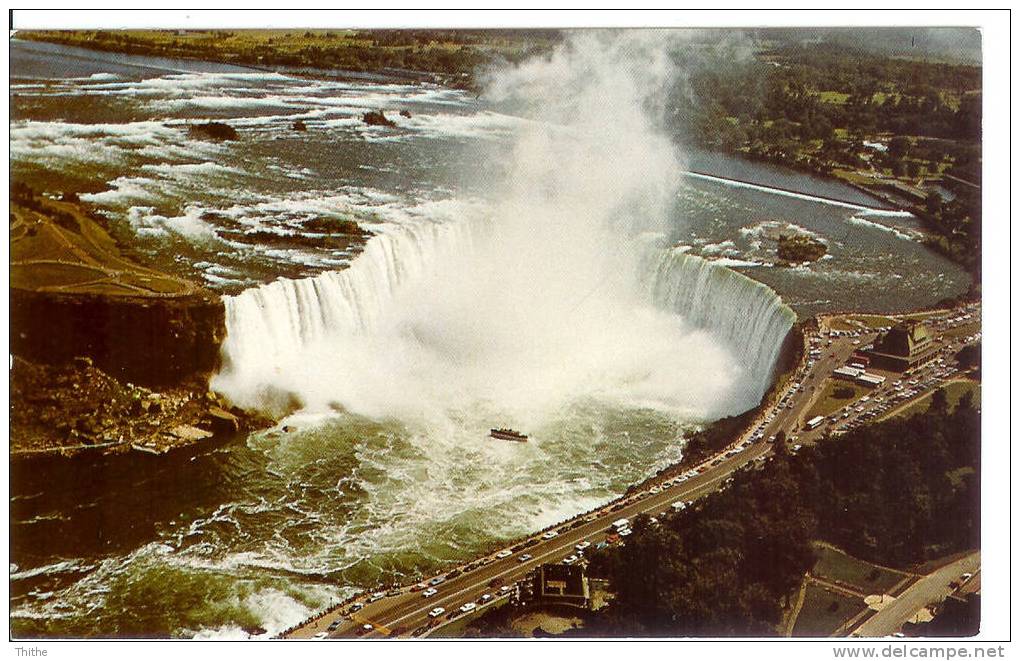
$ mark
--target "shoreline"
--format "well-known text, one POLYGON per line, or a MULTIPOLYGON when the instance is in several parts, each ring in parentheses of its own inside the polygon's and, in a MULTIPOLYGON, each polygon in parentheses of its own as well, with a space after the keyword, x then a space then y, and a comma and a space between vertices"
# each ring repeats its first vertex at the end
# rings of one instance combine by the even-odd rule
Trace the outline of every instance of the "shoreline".
MULTIPOLYGON (((695 470, 699 473, 725 459, 757 425, 764 425, 769 414, 775 411, 777 402, 789 394, 791 383, 804 377, 810 369, 808 362, 810 342, 805 341, 809 333, 821 331, 832 318, 839 315, 818 315, 797 324, 791 329, 790 334, 798 333, 805 340, 799 350, 796 361, 778 375, 773 385, 764 395, 760 404, 737 417, 750 416, 730 433, 723 447, 716 448, 707 456, 696 459, 688 456, 644 479, 631 485, 620 495, 586 511, 577 513, 549 526, 512 539, 493 541, 487 551, 436 568, 430 575, 440 576, 451 570, 460 570, 466 574, 468 565, 476 564, 499 549, 517 546, 553 530, 569 530, 586 525, 596 514, 611 513, 640 503, 650 487, 659 482, 672 479, 683 472, 695 470)), ((426 576, 419 575, 402 583, 370 586, 339 602, 335 602, 277 634, 272 638, 286 638, 318 621, 323 621, 356 602, 369 603, 375 600, 369 597, 375 592, 401 592, 410 586, 425 580, 426 576)), ((903 313, 885 314, 891 318, 906 318, 940 310, 950 310, 955 308, 927 308, 903 313)), ((766 440, 751 447, 766 447, 766 440)), ((804 410, 806 414, 813 400, 813 395, 804 410)), ((398 635, 395 630, 385 637, 398 635)), ((850 316, 862 314, 854 311, 850 316)))

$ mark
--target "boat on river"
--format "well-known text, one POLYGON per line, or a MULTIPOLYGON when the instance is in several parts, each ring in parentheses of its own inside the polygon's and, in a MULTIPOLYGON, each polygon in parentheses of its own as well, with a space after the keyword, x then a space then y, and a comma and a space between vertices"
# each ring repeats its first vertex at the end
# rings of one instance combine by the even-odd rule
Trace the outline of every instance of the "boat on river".
POLYGON ((517 442, 528 442, 528 436, 512 429, 504 428, 494 429, 496 428, 490 430, 490 437, 502 440, 505 440, 517 442))

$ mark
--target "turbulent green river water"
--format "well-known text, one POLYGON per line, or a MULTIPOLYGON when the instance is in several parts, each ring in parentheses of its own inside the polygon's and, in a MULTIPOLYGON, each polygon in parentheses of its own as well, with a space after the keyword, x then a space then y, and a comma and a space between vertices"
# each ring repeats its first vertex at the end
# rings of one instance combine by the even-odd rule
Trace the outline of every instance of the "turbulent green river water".
MULTIPOLYGON (((684 436, 699 425, 757 404, 784 331, 797 315, 832 309, 906 310, 967 290, 967 274, 920 245, 914 218, 865 208, 873 202, 855 190, 723 156, 686 151, 635 119, 618 145, 592 108, 585 80, 542 68, 497 76, 482 98, 433 85, 387 80, 318 81, 221 65, 117 56, 11 41, 11 174, 47 191, 74 190, 108 217, 117 235, 152 263, 193 277, 230 298, 225 368, 212 384, 240 404, 267 409, 289 401, 288 432, 281 427, 176 456, 50 461, 11 467, 11 610, 15 636, 269 636, 330 602, 366 588, 427 574, 595 505, 682 456, 684 436), (354 219, 375 235, 362 255, 293 241, 321 236, 304 225, 319 218, 354 219), (787 269, 773 265, 778 232, 807 234, 827 242, 829 255, 815 263, 787 269), (570 92, 570 112, 557 117, 513 98, 524 87, 531 95, 570 92), (242 139, 215 144, 188 136, 189 121, 229 122, 242 139), (489 426, 523 427, 534 439, 528 444, 496 443, 485 437, 489 426), (360 115, 378 107, 399 123, 396 129, 366 126, 360 115), (805 190, 805 196, 766 190, 769 186, 805 190)), ((606 78, 625 100, 630 88, 622 70, 606 65, 606 78)), ((641 115, 640 103, 617 103, 616 116, 641 115)))

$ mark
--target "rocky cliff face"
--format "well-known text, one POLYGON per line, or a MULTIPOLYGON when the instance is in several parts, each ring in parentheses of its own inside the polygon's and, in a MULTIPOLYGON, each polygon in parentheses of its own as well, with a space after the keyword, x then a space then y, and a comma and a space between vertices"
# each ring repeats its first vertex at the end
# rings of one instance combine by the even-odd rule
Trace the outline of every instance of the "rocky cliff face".
POLYGON ((69 294, 32 291, 10 288, 10 351, 16 355, 38 363, 63 364, 78 356, 87 356, 102 370, 120 380, 153 387, 206 378, 218 367, 219 348, 225 334, 224 306, 219 298, 207 293, 169 297, 118 297, 78 293, 69 294))

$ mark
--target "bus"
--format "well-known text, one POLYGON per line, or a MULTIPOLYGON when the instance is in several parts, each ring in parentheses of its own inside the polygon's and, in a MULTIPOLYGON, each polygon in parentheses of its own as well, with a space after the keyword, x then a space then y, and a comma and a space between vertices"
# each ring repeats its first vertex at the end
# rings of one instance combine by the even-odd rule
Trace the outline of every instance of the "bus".
POLYGON ((820 426, 823 422, 825 418, 819 415, 807 421, 805 427, 807 430, 811 430, 815 429, 820 426))

